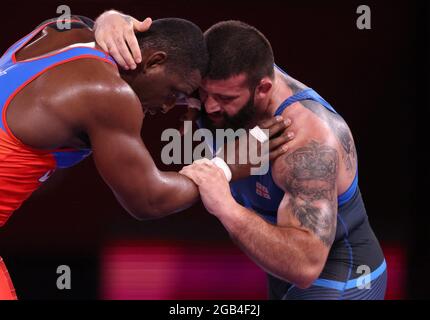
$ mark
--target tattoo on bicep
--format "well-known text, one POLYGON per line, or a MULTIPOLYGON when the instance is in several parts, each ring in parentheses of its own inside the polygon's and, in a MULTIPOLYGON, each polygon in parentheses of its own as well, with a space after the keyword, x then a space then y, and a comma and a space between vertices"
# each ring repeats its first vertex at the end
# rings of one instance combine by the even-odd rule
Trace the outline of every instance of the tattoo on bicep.
POLYGON ((337 196, 335 187, 338 164, 338 153, 335 149, 331 147, 312 140, 309 144, 304 147, 298 149, 290 154, 285 158, 286 166, 286 179, 285 186, 286 190, 292 197, 290 204, 293 215, 297 218, 302 227, 307 228, 320 238, 323 243, 329 247, 332 243, 334 239, 336 230, 337 206, 337 196))

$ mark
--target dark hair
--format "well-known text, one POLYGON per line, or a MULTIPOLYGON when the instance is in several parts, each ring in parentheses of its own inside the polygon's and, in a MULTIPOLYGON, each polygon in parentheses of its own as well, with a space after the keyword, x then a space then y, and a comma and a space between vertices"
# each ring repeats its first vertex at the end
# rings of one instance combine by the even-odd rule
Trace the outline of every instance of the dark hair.
POLYGON ((167 53, 167 59, 166 63, 169 65, 169 69, 186 73, 198 69, 203 78, 206 74, 208 63, 208 55, 202 31, 198 26, 191 22, 183 19, 175 18, 164 18, 155 20, 148 31, 136 34, 140 48, 143 52, 148 49, 162 50, 167 53))
POLYGON ((244 73, 248 76, 248 83, 250 87, 256 86, 263 77, 268 76, 273 78, 274 56, 270 43, 262 33, 255 28, 243 22, 231 20, 217 23, 208 29, 204 34, 209 55, 209 67, 207 77, 214 80, 224 80, 236 75, 244 73))

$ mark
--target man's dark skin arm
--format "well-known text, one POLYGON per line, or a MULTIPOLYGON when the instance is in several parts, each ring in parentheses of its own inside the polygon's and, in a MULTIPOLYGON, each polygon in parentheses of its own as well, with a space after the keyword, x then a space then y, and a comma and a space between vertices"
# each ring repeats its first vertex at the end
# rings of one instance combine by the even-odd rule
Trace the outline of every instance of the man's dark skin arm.
POLYGON ((110 187, 119 201, 128 212, 139 219, 158 218, 185 209, 199 199, 198 190, 192 181, 175 172, 165 172, 159 171, 144 144, 140 135, 142 123, 144 116, 140 101, 130 87, 118 77, 114 80, 106 81, 104 76, 102 79, 94 79, 99 84, 91 92, 91 105, 84 117, 85 130, 90 139, 93 151, 93 156, 98 170, 105 181, 110 187))

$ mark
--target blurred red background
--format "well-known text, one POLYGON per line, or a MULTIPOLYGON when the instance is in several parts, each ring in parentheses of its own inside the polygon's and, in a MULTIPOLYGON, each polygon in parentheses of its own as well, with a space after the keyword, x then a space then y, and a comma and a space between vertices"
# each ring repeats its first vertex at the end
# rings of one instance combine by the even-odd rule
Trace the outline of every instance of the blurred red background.
MULTIPOLYGON (((108 246, 102 252, 100 295, 102 299, 143 299, 147 300, 166 299, 170 300, 193 299, 219 299, 224 300, 246 299, 263 300, 267 299, 266 274, 234 245, 207 245, 192 242, 174 243, 162 241, 122 241, 108 246)), ((383 248, 387 263, 388 281, 386 296, 386 300, 397 300, 406 298, 406 285, 407 265, 405 251, 401 246, 391 245, 384 245, 383 248)))

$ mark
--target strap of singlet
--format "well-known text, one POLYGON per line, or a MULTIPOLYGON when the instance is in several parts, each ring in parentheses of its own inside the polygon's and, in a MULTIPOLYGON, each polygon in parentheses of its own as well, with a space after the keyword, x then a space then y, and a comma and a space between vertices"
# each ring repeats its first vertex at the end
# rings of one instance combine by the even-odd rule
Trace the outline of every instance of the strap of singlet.
POLYGON ((295 94, 295 95, 291 96, 284 101, 278 108, 275 113, 275 116, 279 115, 283 114, 282 113, 287 107, 296 102, 304 100, 312 100, 319 103, 329 110, 335 113, 337 113, 332 106, 315 91, 313 89, 309 88, 295 94))
MULTIPOLYGON (((41 31, 47 26, 49 25, 57 22, 57 20, 54 20, 47 22, 39 26, 31 32, 16 42, 10 47, 7 50, 2 56, 0 60, 0 62, 11 60, 14 53, 16 52, 24 46, 30 41, 41 31)), ((65 20, 61 22, 68 22, 72 23, 74 22, 79 23, 83 23, 84 22, 74 19, 70 20, 65 20)))

